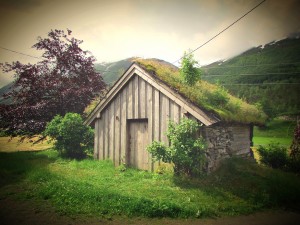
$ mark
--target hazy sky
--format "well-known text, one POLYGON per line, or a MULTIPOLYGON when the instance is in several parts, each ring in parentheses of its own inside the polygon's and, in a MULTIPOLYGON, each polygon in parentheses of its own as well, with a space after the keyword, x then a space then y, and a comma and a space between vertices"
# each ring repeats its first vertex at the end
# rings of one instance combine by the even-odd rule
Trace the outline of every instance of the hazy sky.
MULTIPOLYGON (((82 49, 91 51, 99 62, 111 62, 134 56, 147 58, 154 57, 173 62, 180 58, 185 50, 196 48, 218 33, 262 0, 47 0, 0 0, 0 47, 6 48, 36 56, 41 56, 41 52, 35 50, 30 47, 37 42, 37 36, 46 37, 49 29, 64 29, 68 28, 73 31, 74 37, 83 40, 82 49)), ((294 32, 300 32, 300 0, 268 0, 262 5, 221 35, 202 48, 195 52, 195 58, 203 65, 221 59, 226 59, 252 47, 267 43, 271 41, 281 39, 294 32)), ((10 62, 18 60, 22 62, 37 62, 36 59, 31 58, 0 49, 0 62, 10 62)), ((0 74, 0 88, 12 79, 11 76, 0 74)))

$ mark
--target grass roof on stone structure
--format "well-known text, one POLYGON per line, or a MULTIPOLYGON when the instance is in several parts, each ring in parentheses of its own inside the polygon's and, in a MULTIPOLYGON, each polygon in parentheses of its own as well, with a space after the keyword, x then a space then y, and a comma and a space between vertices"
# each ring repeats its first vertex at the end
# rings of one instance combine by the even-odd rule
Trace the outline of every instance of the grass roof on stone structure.
POLYGON ((223 87, 219 85, 211 84, 205 81, 200 80, 193 86, 184 83, 180 75, 179 69, 175 66, 164 61, 156 59, 146 59, 136 58, 134 61, 150 73, 170 87, 172 89, 181 95, 188 101, 206 111, 214 114, 223 121, 227 122, 252 123, 256 125, 260 125, 264 124, 267 118, 266 114, 255 106, 248 103, 228 93, 228 91, 223 87))

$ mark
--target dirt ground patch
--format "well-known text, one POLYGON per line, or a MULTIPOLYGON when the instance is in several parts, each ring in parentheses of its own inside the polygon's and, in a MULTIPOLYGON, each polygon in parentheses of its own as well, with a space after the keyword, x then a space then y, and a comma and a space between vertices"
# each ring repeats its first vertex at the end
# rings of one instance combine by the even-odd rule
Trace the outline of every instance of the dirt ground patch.
POLYGON ((46 201, 24 200, 16 199, 13 193, 11 196, 7 196, 0 199, 0 225, 10 225, 14 224, 23 225, 80 225, 110 224, 114 225, 121 224, 135 225, 140 224, 150 225, 155 224, 160 225, 164 224, 169 225, 222 225, 238 225, 242 224, 253 225, 292 225, 297 224, 300 220, 300 215, 299 213, 283 211, 273 211, 261 212, 250 215, 231 217, 212 219, 171 219, 167 218, 157 219, 135 218, 92 218, 80 216, 69 217, 55 212, 54 208, 46 201))

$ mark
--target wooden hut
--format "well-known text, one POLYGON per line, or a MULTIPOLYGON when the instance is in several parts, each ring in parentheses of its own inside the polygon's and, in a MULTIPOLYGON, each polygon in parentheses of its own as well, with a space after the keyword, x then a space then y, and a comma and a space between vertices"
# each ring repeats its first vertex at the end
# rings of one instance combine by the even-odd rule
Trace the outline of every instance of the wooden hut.
POLYGON ((138 63, 133 63, 108 92, 106 96, 97 106, 84 123, 95 127, 94 157, 99 160, 106 159, 111 159, 116 166, 125 163, 130 166, 145 170, 154 170, 154 165, 149 154, 146 150, 146 146, 154 140, 160 141, 168 143, 166 135, 169 119, 179 123, 181 118, 188 117, 198 121, 204 125, 201 132, 208 144, 207 155, 207 170, 210 171, 214 169, 222 158, 234 155, 249 155, 252 141, 252 127, 251 123, 244 123, 232 121, 224 121, 216 114, 208 111, 196 105, 161 79, 155 75, 151 69, 150 70, 138 63))

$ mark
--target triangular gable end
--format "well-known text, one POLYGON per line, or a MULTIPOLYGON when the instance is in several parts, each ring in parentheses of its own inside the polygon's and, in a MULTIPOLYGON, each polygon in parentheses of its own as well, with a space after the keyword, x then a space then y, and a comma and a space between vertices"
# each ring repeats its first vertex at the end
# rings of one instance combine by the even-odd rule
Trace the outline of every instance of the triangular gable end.
POLYGON ((189 102, 165 84, 158 79, 149 74, 149 72, 144 69, 134 62, 108 92, 105 98, 100 102, 89 116, 85 122, 86 125, 91 125, 96 118, 100 118, 101 112, 110 102, 114 97, 128 82, 131 78, 135 75, 139 76, 163 94, 165 95, 180 106, 187 112, 207 126, 211 125, 220 121, 218 118, 212 115, 209 115, 198 107, 193 104, 189 102))

